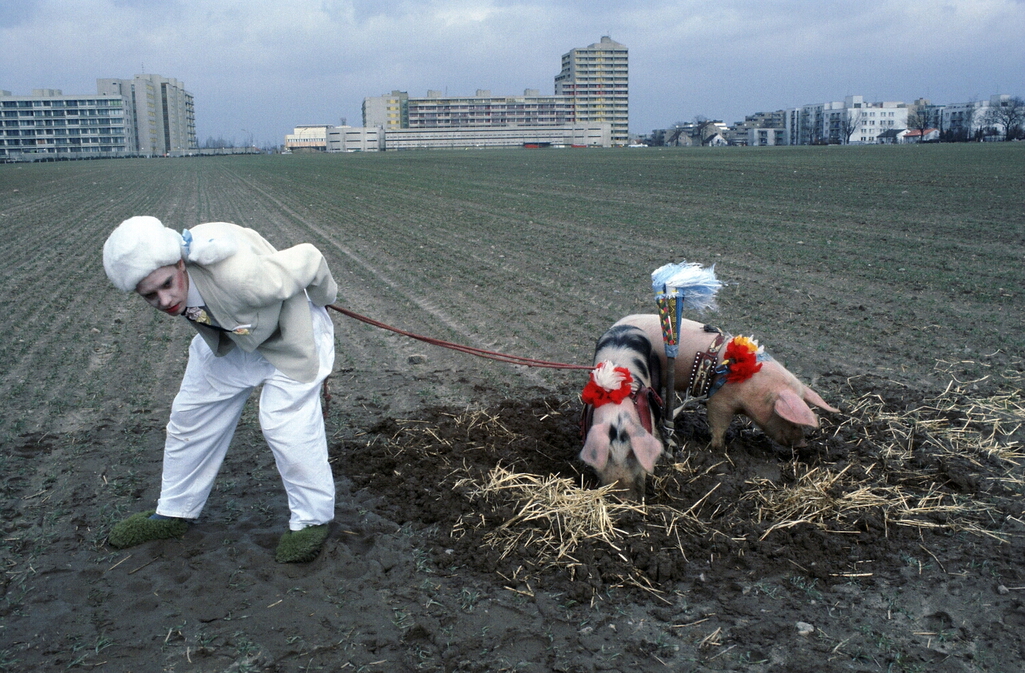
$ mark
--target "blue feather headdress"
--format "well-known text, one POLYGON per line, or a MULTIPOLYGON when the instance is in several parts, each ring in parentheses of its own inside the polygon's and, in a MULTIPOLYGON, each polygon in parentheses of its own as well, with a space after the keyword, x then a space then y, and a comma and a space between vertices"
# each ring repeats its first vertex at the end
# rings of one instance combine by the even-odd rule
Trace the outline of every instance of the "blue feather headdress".
POLYGON ((707 269, 696 263, 682 262, 678 264, 669 264, 661 267, 652 273, 652 285, 659 314, 667 358, 674 358, 678 356, 679 332, 683 308, 687 308, 702 312, 708 309, 716 309, 716 295, 722 283, 715 278, 714 267, 707 269))
POLYGON ((724 284, 715 278, 714 265, 707 269, 696 263, 681 262, 677 264, 667 264, 655 270, 651 275, 656 300, 674 298, 681 302, 683 308, 704 312, 706 310, 717 310, 716 294, 724 284))

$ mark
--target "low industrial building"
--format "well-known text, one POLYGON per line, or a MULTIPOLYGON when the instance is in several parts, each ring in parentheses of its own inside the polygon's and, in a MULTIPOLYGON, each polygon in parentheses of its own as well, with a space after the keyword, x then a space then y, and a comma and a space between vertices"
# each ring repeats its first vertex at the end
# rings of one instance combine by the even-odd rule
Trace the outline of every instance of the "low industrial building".
POLYGON ((317 125, 296 126, 294 133, 286 136, 285 149, 293 153, 394 151, 426 149, 452 149, 530 147, 611 147, 612 126, 609 122, 586 124, 569 124, 557 126, 470 127, 421 129, 386 129, 378 127, 360 127, 317 125))
POLYGON ((375 128, 340 126, 328 128, 326 151, 331 152, 359 152, 378 151, 382 149, 385 131, 379 128, 375 128))
POLYGON ((296 153, 313 152, 327 152, 327 138, 328 130, 336 127, 329 125, 302 125, 294 128, 293 134, 285 135, 285 150, 296 153))
POLYGON ((495 148, 502 147, 611 147, 612 126, 609 122, 604 123, 555 126, 524 126, 503 128, 487 127, 421 129, 398 129, 384 132, 384 150, 495 148))

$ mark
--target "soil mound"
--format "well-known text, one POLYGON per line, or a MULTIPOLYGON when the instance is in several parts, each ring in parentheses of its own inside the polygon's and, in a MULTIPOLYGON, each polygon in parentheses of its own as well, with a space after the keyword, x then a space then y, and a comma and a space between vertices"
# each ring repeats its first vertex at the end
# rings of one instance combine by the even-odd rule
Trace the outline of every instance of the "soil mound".
MULTIPOLYGON (((1021 532, 1022 449, 1020 424, 1021 400, 1016 394, 974 401, 952 387, 934 401, 915 397, 900 386, 872 383, 870 391, 851 390, 853 402, 836 418, 825 415, 805 448, 795 451, 775 445, 751 425, 735 420, 724 453, 707 449, 709 436, 703 408, 696 406, 677 417, 677 438, 682 446, 677 458, 663 458, 643 504, 619 502, 614 493, 596 493, 596 479, 576 458, 580 445, 578 401, 551 397, 501 403, 474 411, 433 406, 414 418, 388 419, 333 448, 337 471, 381 499, 380 511, 394 522, 415 524, 432 541, 432 561, 441 568, 476 571, 517 592, 544 589, 586 603, 611 587, 633 587, 658 595, 671 592, 676 582, 698 579, 720 585, 729 578, 797 573, 810 583, 871 582, 891 573, 878 562, 899 557, 937 559, 932 547, 969 539, 993 561, 1005 557, 1009 541, 1021 532)), ((1016 562, 999 569, 1020 580, 1022 571, 1016 562)))

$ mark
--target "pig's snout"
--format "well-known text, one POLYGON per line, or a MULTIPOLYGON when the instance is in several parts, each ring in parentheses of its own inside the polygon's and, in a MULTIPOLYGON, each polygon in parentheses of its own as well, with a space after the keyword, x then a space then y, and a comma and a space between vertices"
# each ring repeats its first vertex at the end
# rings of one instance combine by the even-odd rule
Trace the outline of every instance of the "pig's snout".
POLYGON ((798 448, 803 448, 807 446, 807 442, 803 426, 792 423, 777 416, 772 416, 767 423, 762 424, 763 431, 774 441, 783 446, 798 448))
POLYGON ((635 464, 631 465, 616 465, 610 464, 606 465, 606 469, 599 473, 599 478, 603 486, 612 485, 613 491, 625 499, 640 501, 644 499, 646 488, 646 481, 647 473, 634 461, 627 461, 635 464))
POLYGON ((579 458, 596 470, 602 485, 613 485, 626 497, 637 500, 644 499, 646 476, 653 471, 655 463, 662 451, 661 443, 625 413, 616 415, 612 420, 596 424, 589 431, 579 458))

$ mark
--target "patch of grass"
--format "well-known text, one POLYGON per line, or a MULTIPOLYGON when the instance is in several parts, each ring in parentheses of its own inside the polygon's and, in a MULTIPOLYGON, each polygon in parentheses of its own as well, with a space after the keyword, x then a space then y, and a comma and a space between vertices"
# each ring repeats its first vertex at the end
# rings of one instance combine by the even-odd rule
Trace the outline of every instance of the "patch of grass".
POLYGON ((22 670, 19 666, 19 660, 13 652, 8 648, 0 650, 0 671, 8 672, 9 671, 13 672, 22 670))
POLYGON ((791 585, 802 591, 809 599, 814 601, 819 602, 823 599, 823 595, 817 586, 818 582, 817 579, 810 579, 795 575, 790 577, 789 581, 791 585))
POLYGON ((780 595, 780 588, 774 584, 765 580, 760 580, 751 586, 751 590, 757 595, 764 595, 774 599, 778 598, 780 595))
POLYGON ((479 590, 468 588, 463 588, 460 592, 459 598, 460 602, 460 607, 463 611, 468 613, 473 611, 473 610, 481 598, 481 594, 479 590))

